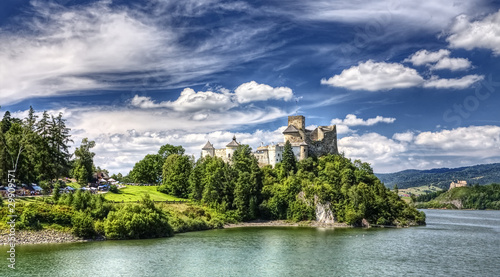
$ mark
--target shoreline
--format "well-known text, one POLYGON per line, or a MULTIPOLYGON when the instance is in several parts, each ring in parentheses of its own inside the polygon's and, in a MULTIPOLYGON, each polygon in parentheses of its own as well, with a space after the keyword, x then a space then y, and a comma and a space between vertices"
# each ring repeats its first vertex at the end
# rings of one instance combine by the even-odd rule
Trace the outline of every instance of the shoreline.
MULTIPOLYGON (((102 241, 106 238, 86 239, 80 238, 72 234, 68 231, 62 231, 50 229, 44 229, 39 231, 27 230, 22 230, 16 231, 15 236, 16 239, 15 242, 16 245, 30 245, 41 244, 68 243, 79 242, 102 241)), ((2 231, 2 234, 0 234, 0 246, 4 246, 9 245, 10 242, 8 241, 9 235, 8 233, 2 231)))
POLYGON ((254 221, 226 224, 222 227, 225 229, 228 228, 251 227, 306 227, 327 228, 355 228, 354 226, 343 223, 320 223, 315 221, 311 221, 291 222, 283 220, 252 220, 254 221))
MULTIPOLYGON (((103 241, 107 239, 103 237, 92 239, 85 239, 74 236, 71 232, 49 229, 38 230, 40 231, 26 230, 21 230, 16 232, 16 238, 15 245, 52 244, 82 242, 103 241)), ((224 229, 254 227, 303 227, 326 228, 356 228, 356 227, 343 223, 319 223, 315 221, 291 222, 283 220, 253 220, 255 221, 243 222, 226 224, 221 228, 224 229)), ((9 233, 3 230, 0 236, 0 246, 4 246, 9 245, 9 233)))

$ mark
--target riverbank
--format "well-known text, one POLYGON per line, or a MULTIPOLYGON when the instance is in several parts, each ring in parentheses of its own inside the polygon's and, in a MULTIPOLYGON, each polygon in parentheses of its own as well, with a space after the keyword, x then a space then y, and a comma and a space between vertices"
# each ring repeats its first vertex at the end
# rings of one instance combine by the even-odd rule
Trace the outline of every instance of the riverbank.
MULTIPOLYGON (((37 244, 58 243, 81 242, 104 240, 104 238, 90 239, 84 239, 74 236, 71 232, 67 232, 47 229, 43 229, 45 230, 35 231, 21 230, 16 232, 15 241, 16 245, 29 244, 37 244)), ((8 240, 9 236, 7 232, 3 232, 0 236, 0 245, 6 245, 10 242, 8 240)))
MULTIPOLYGON (((36 231, 21 230, 16 232, 16 245, 29 244, 67 243, 78 242, 98 241, 107 240, 103 237, 92 239, 83 239, 73 235, 71 232, 67 232, 55 230, 45 229, 44 230, 36 231)), ((353 226, 343 223, 334 223, 327 224, 314 221, 292 222, 281 220, 254 220, 254 221, 229 224, 224 225, 222 228, 254 227, 297 227, 302 226, 307 227, 330 228, 352 228, 353 226)), ((8 245, 9 233, 5 230, 0 236, 0 245, 8 245)))
POLYGON ((222 227, 226 228, 249 227, 297 227, 301 226, 310 227, 318 227, 325 228, 323 227, 338 228, 351 228, 354 226, 343 223, 320 223, 316 221, 311 221, 291 222, 283 220, 255 220, 253 221, 236 223, 232 224, 227 224, 222 227))

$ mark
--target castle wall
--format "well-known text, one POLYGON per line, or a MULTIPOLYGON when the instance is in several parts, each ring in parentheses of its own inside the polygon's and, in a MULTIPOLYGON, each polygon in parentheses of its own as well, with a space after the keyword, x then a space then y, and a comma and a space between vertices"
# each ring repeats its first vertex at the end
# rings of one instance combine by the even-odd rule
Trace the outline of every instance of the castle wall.
POLYGON ((221 158, 225 161, 227 160, 226 153, 226 149, 215 149, 215 157, 217 157, 221 158))
POLYGON ((301 137, 300 133, 295 133, 297 134, 285 134, 284 137, 284 142, 288 141, 287 140, 291 143, 298 143, 303 141, 302 137, 301 137))

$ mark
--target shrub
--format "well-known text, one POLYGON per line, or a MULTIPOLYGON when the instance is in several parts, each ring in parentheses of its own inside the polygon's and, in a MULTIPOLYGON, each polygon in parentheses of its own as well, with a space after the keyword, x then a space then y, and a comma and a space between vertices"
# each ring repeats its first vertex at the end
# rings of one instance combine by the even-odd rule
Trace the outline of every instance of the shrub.
POLYGON ((110 186, 109 191, 113 193, 119 193, 118 187, 117 186, 113 184, 113 185, 110 186))
POLYGON ((78 211, 73 214, 72 221, 73 226, 72 233, 77 236, 80 237, 87 238, 91 238, 95 236, 95 233, 94 222, 92 218, 89 214, 79 211, 78 211))
POLYGON ((104 222, 104 229, 106 237, 110 239, 124 239, 133 238, 137 239, 142 238, 165 237, 173 235, 173 231, 164 213, 154 208, 149 208, 144 205, 127 205, 116 211, 111 211, 104 222))

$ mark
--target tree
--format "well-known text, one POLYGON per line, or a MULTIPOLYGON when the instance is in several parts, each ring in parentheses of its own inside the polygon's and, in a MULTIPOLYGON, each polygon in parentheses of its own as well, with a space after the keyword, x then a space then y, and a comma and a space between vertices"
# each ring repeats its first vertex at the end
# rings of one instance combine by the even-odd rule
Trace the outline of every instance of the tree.
POLYGON ((163 166, 163 185, 158 188, 159 191, 173 195, 178 197, 187 198, 189 193, 189 179, 191 172, 193 166, 191 161, 188 156, 175 154, 171 154, 166 160, 163 166))
POLYGON ((297 170, 296 159, 292 149, 291 143, 287 140, 284 147, 283 154, 283 158, 281 164, 283 177, 288 177, 291 173, 295 173, 297 170))
POLYGON ((147 154, 143 159, 136 163, 131 171, 130 170, 129 176, 133 182, 138 183, 154 184, 156 185, 160 183, 161 181, 162 167, 164 162, 163 158, 159 155, 155 154, 147 154))
POLYGON ((258 207, 261 201, 262 177, 262 172, 258 166, 258 162, 254 155, 252 154, 251 149, 248 145, 240 145, 235 151, 232 160, 232 164, 235 171, 235 175, 236 183, 234 189, 234 200, 233 205, 236 209, 238 213, 243 220, 255 219, 258 215, 258 207))
POLYGON ((128 174, 132 181, 138 183, 142 183, 153 184, 157 185, 162 183, 162 177, 163 165, 165 161, 170 155, 174 154, 183 155, 185 149, 181 146, 174 146, 167 144, 160 147, 160 149, 157 154, 150 154, 146 155, 143 159, 135 164, 132 170, 128 174))
POLYGON ((80 147, 76 148, 74 153, 75 157, 74 165, 73 170, 73 174, 77 181, 81 186, 85 186, 91 179, 93 171, 94 166, 93 162, 93 158, 96 154, 90 151, 95 145, 95 141, 89 141, 88 138, 83 138, 80 147))

